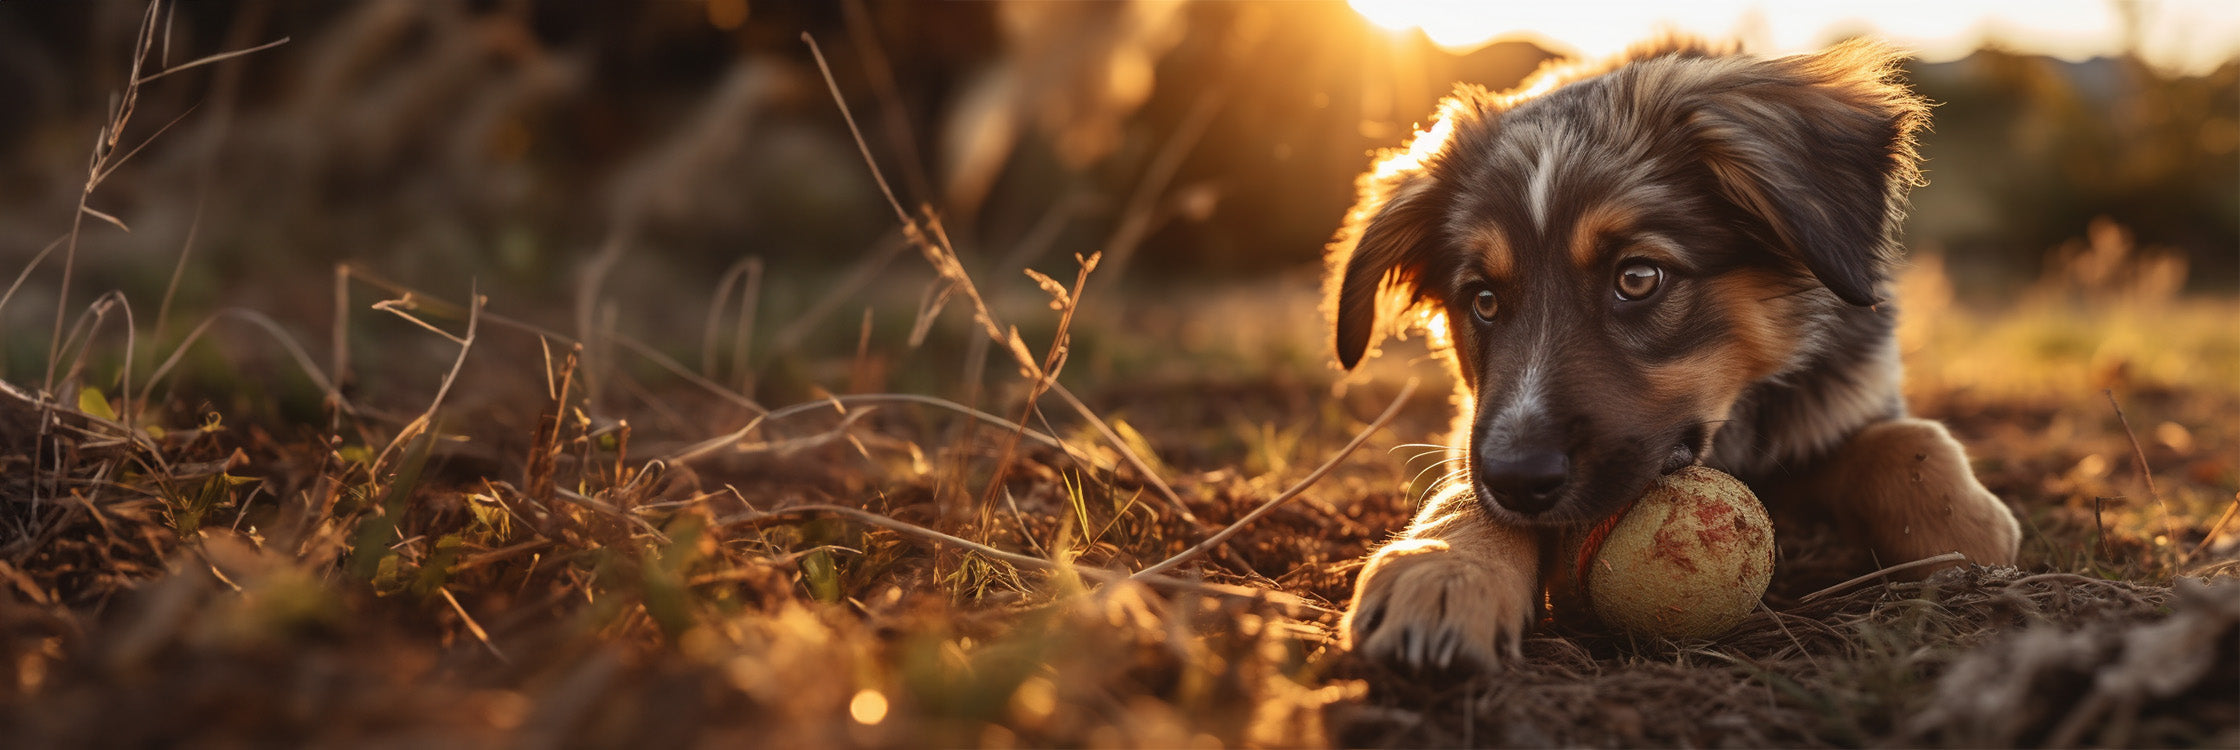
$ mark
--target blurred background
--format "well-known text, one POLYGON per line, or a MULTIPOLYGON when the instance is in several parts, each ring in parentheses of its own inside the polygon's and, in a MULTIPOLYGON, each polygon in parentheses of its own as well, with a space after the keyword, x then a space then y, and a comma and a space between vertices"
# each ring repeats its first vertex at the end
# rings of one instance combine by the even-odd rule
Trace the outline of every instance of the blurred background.
POLYGON ((692 0, 0 1, 0 542, 0 746, 372 744, 374 738, 501 737, 523 745, 771 745, 1173 746, 1336 745, 2232 745, 2230 668, 2133 680, 2140 664, 2230 664, 2229 620, 2171 577, 2230 573, 2240 551, 2240 272, 2240 2, 1936 0, 1814 1, 692 0), (1417 676, 1363 676, 1328 646, 1363 554, 1438 484, 1448 393, 1418 338, 1388 345, 1362 376, 1337 373, 1318 301, 1321 256, 1375 150, 1399 145, 1458 80, 1505 89, 1551 58, 1606 55, 1666 29, 1731 39, 1776 55, 1870 34, 1918 51, 1909 77, 1937 106, 1898 291, 1908 404, 1967 443, 1979 478, 2023 517, 2025 577, 1858 587, 1806 607, 1792 598, 1867 570, 1820 526, 1784 527, 1784 573, 1753 636, 1710 647, 1528 640, 1535 667, 1453 702, 1417 676), (1191 581, 1250 584, 1254 600, 1117 584, 1077 598, 1079 581, 807 512, 830 503, 1072 565, 1132 570, 1197 543, 1329 460, 1332 473, 1189 568, 1191 581), (877 163, 902 210, 937 228, 1012 337, 991 345, 967 298, 911 245, 859 148, 877 163), (1061 390, 1022 376, 1009 348, 1044 368, 1062 361, 1061 390), (20 386, 77 407, 57 431, 20 386), (1951 735, 1913 729, 1950 703, 1951 735), (1401 409, 1386 430, 1363 428, 1388 403, 1401 409), (1078 289, 1076 256, 1102 257, 1078 289))
MULTIPOLYGON (((1998 305, 2049 277, 2120 266, 2154 295, 2231 295, 2240 281, 2240 7, 2226 2, 2062 2, 1688 3, 1352 2, 940 2, 707 0, 306 3, 250 1, 165 7, 147 69, 286 38, 287 44, 142 85, 116 151, 151 142, 98 184, 80 237, 64 307, 74 319, 97 294, 118 289, 151 319, 162 299, 181 312, 241 306, 270 314, 316 351, 333 321, 336 263, 456 301, 472 280, 498 311, 560 331, 612 325, 692 364, 722 297, 753 287, 754 358, 828 339, 842 352, 904 338, 927 273, 904 241, 802 37, 814 37, 899 201, 932 210, 990 295, 1042 300, 1021 266, 1070 280, 1076 254, 1105 253, 1089 293, 1102 316, 1205 338, 1203 317, 1160 318, 1175 301, 1255 285, 1300 293, 1256 311, 1248 301, 1218 319, 1284 316, 1304 330, 1283 357, 1323 363, 1312 305, 1320 255, 1374 150, 1399 144, 1456 80, 1505 89, 1551 57, 1607 55, 1662 29, 1739 39, 1759 52, 1802 52, 1851 35, 1874 34, 1919 51, 1910 79, 1939 106, 1924 145, 1931 185, 1916 192, 1907 236, 1917 261, 1938 264, 1958 305, 1998 305)), ((146 6, 127 2, 0 4, 0 271, 19 285, 0 312, 0 378, 35 381, 46 366, 61 281, 60 252, 33 262, 71 227, 97 136, 118 113, 146 6)))

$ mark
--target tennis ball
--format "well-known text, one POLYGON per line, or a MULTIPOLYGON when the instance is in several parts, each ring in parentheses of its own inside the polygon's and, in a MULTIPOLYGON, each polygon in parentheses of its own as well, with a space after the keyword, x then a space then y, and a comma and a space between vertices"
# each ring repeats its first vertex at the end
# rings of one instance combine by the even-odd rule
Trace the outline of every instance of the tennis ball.
POLYGON ((1691 467, 1660 478, 1630 507, 1573 539, 1577 555, 1559 559, 1574 564, 1573 569, 1556 572, 1553 593, 1587 609, 1604 625, 1635 634, 1679 639, 1712 637, 1727 631, 1756 608, 1770 581, 1775 549, 1770 519, 1748 487, 1729 475, 1705 467, 1691 467))

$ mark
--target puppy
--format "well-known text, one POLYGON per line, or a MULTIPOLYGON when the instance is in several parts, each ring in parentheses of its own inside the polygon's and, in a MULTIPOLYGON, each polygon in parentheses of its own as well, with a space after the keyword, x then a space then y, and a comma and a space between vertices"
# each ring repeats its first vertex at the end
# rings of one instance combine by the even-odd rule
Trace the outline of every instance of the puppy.
POLYGON ((1461 386, 1449 457, 1466 459, 1398 538, 1374 552, 1362 571, 1341 629, 1357 653, 1410 668, 1491 668, 1517 655, 1521 637, 1543 614, 1543 553, 1559 533, 1615 514, 1660 475, 1700 462, 1744 479, 1769 503, 1818 503, 1887 565, 1958 550, 1977 564, 2011 564, 2021 535, 2013 513, 1975 479, 1963 449, 1940 424, 1907 416, 1887 281, 1901 250, 1894 237, 1911 187, 1921 182, 1913 134, 1927 121, 1927 104, 1898 81, 1897 53, 1872 43, 1848 43, 1816 54, 1766 59, 1687 40, 1665 40, 1599 66, 1544 69, 1510 94, 1464 85, 1440 104, 1434 123, 1359 179, 1359 199, 1329 250, 1326 292, 1339 361, 1350 370, 1395 320, 1426 322, 1461 386))

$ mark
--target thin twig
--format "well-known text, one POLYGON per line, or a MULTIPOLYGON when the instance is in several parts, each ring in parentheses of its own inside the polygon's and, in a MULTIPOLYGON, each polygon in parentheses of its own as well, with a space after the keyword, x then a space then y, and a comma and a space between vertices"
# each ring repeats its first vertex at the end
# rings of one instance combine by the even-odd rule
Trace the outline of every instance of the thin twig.
MULTIPOLYGON (((922 253, 944 280, 954 285, 972 304, 976 320, 991 339, 1006 349, 1032 380, 1045 377, 1038 362, 997 320, 948 241, 937 216, 931 215, 922 223, 903 208, 867 146, 824 57, 814 39, 805 32, 800 38, 807 44, 844 119, 879 188, 902 225, 906 236, 922 253)), ((1195 521, 1194 515, 1180 497, 1146 462, 1099 417, 1061 384, 1054 381, 1048 383, 1050 392, 1059 395, 1110 442, 1115 450, 1144 476, 1185 520, 1195 521)))
MULTIPOLYGON (((0 394, 28 405, 37 407, 46 414, 65 413, 71 414, 69 422, 53 416, 47 417, 51 424, 42 425, 43 429, 67 431, 79 435, 83 440, 104 441, 108 444, 129 444, 141 450, 130 455, 128 459, 140 463, 149 475, 160 479, 179 477, 179 473, 165 458, 160 448, 146 432, 132 429, 119 422, 110 420, 79 410, 48 395, 27 393, 0 380, 0 394)), ((57 474, 51 479, 58 489, 65 478, 57 474)), ((97 443, 81 443, 79 447, 94 447, 97 443)), ((40 545, 31 545, 26 551, 36 551, 40 545)), ((59 453, 55 470, 61 471, 59 453)))
POLYGON ((1841 592, 1870 581, 1905 571, 1948 563, 1968 560, 1965 554, 1955 551, 1913 561, 1893 565, 1831 586, 1804 596, 1798 600, 1799 604, 1806 604, 1841 592))
POLYGON ((148 403, 152 390, 184 356, 185 352, 203 336, 221 318, 236 318, 250 323, 267 332, 291 357, 316 386, 345 413, 356 414, 356 410, 312 360, 311 356, 279 323, 263 313, 243 308, 226 308, 213 313, 189 333, 175 348, 172 354, 151 373, 143 385, 138 401, 148 403))
POLYGON ((662 543, 667 543, 671 541, 670 537, 642 517, 619 508, 613 504, 560 486, 554 490, 554 496, 593 510, 634 526, 645 532, 662 543))
POLYGON ((1049 572, 1073 571, 1085 577, 1108 583, 1127 581, 1270 602, 1326 613, 1331 611, 1301 597, 1278 590, 1219 584, 1140 573, 1130 575, 1091 566, 1064 564, 1050 560, 1011 552, 857 508, 827 504, 806 504, 768 511, 753 511, 717 519, 716 527, 746 526, 756 528, 777 524, 795 523, 809 518, 835 516, 847 518, 861 523, 958 547, 1017 566, 1049 572))
MULTIPOLYGON (((610 337, 620 344, 664 369, 718 397, 759 413, 769 411, 747 396, 694 373, 684 365, 633 339, 610 337)), ((464 311, 462 306, 385 279, 349 264, 343 264, 339 273, 408 299, 412 308, 442 315, 455 316, 464 311)), ((497 313, 482 311, 479 316, 492 325, 523 332, 562 343, 581 344, 578 338, 497 313)), ((405 316, 396 309, 400 301, 392 300, 373 306, 377 309, 399 314, 415 323, 456 341, 456 337, 414 316, 405 316)))
POLYGON ((1225 90, 1229 81, 1225 78, 1202 92, 1145 170, 1120 215, 1120 223, 1109 239, 1103 254, 1111 258, 1114 278, 1123 276, 1143 241, 1153 231, 1155 214, 1161 213, 1151 204, 1163 195, 1194 146, 1199 142, 1220 110, 1230 99, 1225 90))
POLYGON ((81 207, 81 211, 105 222, 129 234, 131 230, 122 220, 112 215, 89 206, 81 207))
POLYGON ((215 54, 175 66, 171 66, 161 71, 132 81, 135 85, 144 84, 177 73, 194 68, 227 60, 280 46, 292 40, 288 36, 280 39, 250 48, 215 54))
POLYGON ((840 516, 868 525, 927 538, 1020 566, 1049 571, 1056 571, 1062 566, 1050 560, 1011 552, 885 516, 863 509, 831 504, 806 504, 768 511, 754 511, 718 519, 717 526, 759 526, 794 522, 803 517, 840 516))
POLYGON ((884 234, 875 244, 873 252, 852 264, 839 280, 834 282, 804 310, 771 336, 769 349, 778 352, 794 351, 833 314, 845 306, 862 298, 864 289, 879 277, 902 251, 911 248, 911 242, 884 234))
POLYGON ((120 291, 110 291, 96 298, 70 327, 69 334, 65 337, 61 351, 71 356, 64 357, 70 364, 62 369, 64 382, 75 381, 82 374, 95 337, 107 319, 109 311, 115 306, 115 302, 126 299, 120 291))
POLYGON ((1136 578, 1150 576, 1170 569, 1219 545, 1235 535, 1252 522, 1259 519, 1312 486, 1394 417, 1416 389, 1419 382, 1411 377, 1384 412, 1358 433, 1350 442, 1311 473, 1278 496, 1272 498, 1220 531, 1188 549, 1135 574, 1136 578))
POLYGON ((2099 560, 2105 562, 2113 562, 2113 557, 2107 546, 2107 535, 2103 515, 2104 505, 2109 498, 2102 496, 2094 496, 2093 501, 2093 515, 2096 533, 2095 540, 2099 560))
POLYGON ((880 114, 893 147, 899 151, 906 183, 919 196, 933 195, 907 114, 907 106, 896 83, 891 66, 862 0, 849 0, 841 4, 848 29, 863 63, 866 78, 881 101, 880 114))
MULTIPOLYGON (((912 403, 946 409, 995 425, 1008 428, 1013 424, 1003 417, 968 407, 950 400, 918 394, 893 393, 889 394, 853 394, 832 396, 827 399, 791 405, 756 417, 744 427, 731 433, 694 444, 666 457, 670 462, 683 462, 701 457, 719 449, 736 444, 767 423, 824 409, 830 409, 845 414, 847 405, 887 403, 912 403)), ((1110 467, 1053 436, 1039 431, 1027 430, 1023 436, 1059 450, 1106 471, 1110 467)))
POLYGON ((8 303, 34 270, 38 268, 48 256, 61 247, 69 239, 66 235, 51 242, 32 258, 7 289, 4 293, 0 293, 0 310, 5 310, 8 303))
POLYGON ((489 652, 501 662, 510 665, 512 660, 496 647, 485 630, 463 607, 447 587, 438 587, 443 597, 461 617, 463 622, 469 630, 485 647, 489 652))
MULTIPOLYGON (((337 264, 334 271, 333 288, 335 305, 330 334, 330 358, 331 374, 337 383, 347 382, 350 362, 348 352, 348 315, 350 270, 348 264, 337 264)), ((328 433, 337 435, 340 431, 342 413, 345 407, 336 401, 330 401, 328 433)), ((339 388, 332 393, 339 394, 339 388)))
MULTIPOLYGON (((244 66, 230 66, 215 75, 210 98, 212 110, 195 168, 195 207, 171 275, 159 304, 151 343, 160 341, 168 330, 169 314, 179 286, 189 265, 215 179, 220 150, 228 135, 239 97, 244 66)), ((237 19, 226 39, 226 45, 239 48, 247 44, 256 24, 237 19)), ((166 10, 163 65, 169 69, 169 46, 172 18, 178 9, 176 4, 166 10)), ((342 371, 338 369, 334 371, 339 380, 342 371)))
MULTIPOLYGON (((119 411, 119 421, 128 433, 134 432, 136 417, 135 403, 145 405, 145 401, 135 401, 132 391, 132 374, 138 333, 129 299, 120 291, 112 291, 103 296, 102 301, 111 301, 124 315, 124 334, 126 339, 118 385, 119 411)), ((87 347, 91 347, 91 333, 89 333, 87 347)))
MULTIPOLYGON (((115 97, 112 109, 99 134, 88 164, 86 180, 80 192, 67 237, 56 295, 54 328, 41 390, 56 393, 55 370, 63 344, 63 336, 74 269, 74 261, 85 218, 89 212, 88 201, 100 185, 109 159, 136 106, 141 67, 152 50, 160 4, 159 0, 148 5, 136 35, 130 73, 122 92, 115 97)), ((33 496, 34 511, 40 498, 33 496)))
POLYGON ((2175 545, 2177 538, 2170 521, 2171 515, 2163 498, 2156 487, 2140 441, 2130 425, 2111 389, 2103 389, 2105 394, 2126 434, 2133 450, 2137 471, 2143 480, 2150 495, 2156 504, 2165 530, 2164 539, 2175 545))
MULTIPOLYGON (((732 287, 741 283, 742 277, 747 277, 746 285, 750 287, 759 283, 762 264, 759 256, 748 256, 737 261, 721 275, 709 305, 703 328, 701 375, 711 379, 719 377, 717 365, 718 333, 720 329, 722 316, 726 309, 732 287)), ((742 297, 749 293, 743 289, 742 297)))
POLYGON ((380 301, 371 305, 370 309, 391 313, 424 329, 458 344, 464 343, 464 338, 444 330, 438 326, 413 314, 417 307, 415 299, 409 295, 404 298, 380 301))
POLYGON ((757 376, 754 368, 749 365, 763 280, 763 264, 755 257, 741 291, 732 342, 732 373, 737 382, 735 389, 741 394, 751 397, 754 392, 757 376))
POLYGON ((690 370, 682 364, 653 348, 628 337, 617 335, 612 340, 672 374, 740 407, 756 413, 766 413, 770 411, 751 398, 690 370))
POLYGON ((2236 492, 2233 501, 2219 518, 2206 532, 2201 542, 2180 559, 2178 563, 2179 568, 2186 565, 2214 541, 2227 523, 2231 521, 2236 515, 2240 515, 2240 492, 2236 492))
POLYGON ((152 338, 158 340, 168 329, 168 317, 180 283, 188 267, 193 247, 197 238, 206 207, 207 199, 209 160, 205 160, 203 171, 204 176, 198 189, 195 208, 180 247, 180 251, 159 303, 152 338))
MULTIPOLYGON (((551 539, 534 539, 529 541, 488 551, 474 557, 461 561, 449 569, 453 575, 463 572, 477 569, 518 557, 522 554, 540 551, 555 544, 551 539)), ((512 513, 511 508, 506 508, 507 512, 512 513)), ((516 519, 522 517, 514 513, 516 519)))
POLYGON ((804 32, 799 36, 809 48, 826 81, 829 89, 858 148, 864 155, 876 184, 906 230, 914 237, 918 235, 918 224, 902 206, 877 162, 871 157, 869 148, 855 119, 839 89, 819 46, 809 32, 804 32))
MULTIPOLYGON (((96 177, 96 182, 104 182, 126 163, 195 111, 194 107, 190 106, 183 112, 168 122, 129 151, 119 157, 112 159, 104 158, 102 170, 96 177)), ((88 207, 84 207, 80 210, 88 212, 128 233, 131 231, 121 219, 88 207)))
POLYGON ((1823 668, 1819 661, 1795 634, 1791 631, 1783 620, 1783 615, 1771 609, 1761 598, 1757 603, 1758 610, 1768 616, 1785 637, 1794 645, 1798 653, 1802 655, 1816 668, 1823 668))
POLYGON ((991 504, 1006 478, 1021 433, 1029 429, 1027 422, 1038 414, 1038 401, 1056 381, 1068 358, 1071 326, 1089 275, 1095 270, 1101 255, 1093 254, 1086 258, 1075 255, 1079 267, 1076 280, 1070 292, 1054 280, 1028 268, 1026 274, 1037 280, 1052 297, 1060 316, 1040 368, 1041 374, 1030 385, 1014 430, 1007 434, 982 500, 982 504, 991 504))
POLYGON ((463 368, 464 364, 474 345, 482 310, 486 300, 479 292, 479 282, 470 282, 470 306, 463 336, 451 337, 448 333, 437 330, 448 338, 453 338, 459 343, 459 351, 452 366, 443 378, 436 393, 424 412, 399 430, 398 434, 375 458, 372 465, 379 466, 390 452, 404 445, 412 438, 431 427, 442 404, 463 368))
POLYGON ((2112 583, 2106 579, 2072 573, 2056 571, 2052 572, 2035 574, 2003 582, 2002 587, 2011 588, 2052 581, 2059 581, 2073 585, 2094 586, 2102 586, 2112 583))
POLYGON ((1145 460, 1100 417, 1061 383, 1051 382, 1049 392, 1060 397, 1091 425, 1115 450, 1119 455, 1140 473, 1145 480, 1152 484, 1185 521, 1196 522, 1194 515, 1158 472, 1154 471, 1145 460))

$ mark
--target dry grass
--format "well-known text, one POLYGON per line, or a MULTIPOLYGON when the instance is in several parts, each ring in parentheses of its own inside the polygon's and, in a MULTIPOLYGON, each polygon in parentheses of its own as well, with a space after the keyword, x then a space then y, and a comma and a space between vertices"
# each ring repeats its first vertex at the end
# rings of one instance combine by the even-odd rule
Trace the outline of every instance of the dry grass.
POLYGON ((1809 597, 1873 567, 1812 518, 1782 528, 1783 569, 1762 611, 1716 642, 1667 643, 1550 630, 1527 640, 1525 662, 1484 677, 1396 675, 1337 651, 1333 629, 1362 554, 1411 514, 1421 463, 1399 454, 1444 427, 1444 385, 1399 385, 1403 355, 1339 389, 1319 360, 1323 335, 1311 312, 1313 285, 1235 292, 1159 316, 1096 284, 1095 256, 1080 258, 1073 281, 974 279, 929 210, 895 214, 933 276, 918 307, 867 310, 856 336, 746 366, 753 334, 793 323, 728 315, 729 297, 758 295, 763 272, 744 264, 712 288, 697 370, 617 330, 592 278, 574 337, 534 325, 471 293, 456 301, 351 266, 336 269, 336 349, 324 369, 279 326, 256 322, 328 400, 320 420, 239 424, 194 400, 151 397, 200 332, 164 341, 166 361, 101 372, 94 335, 55 336, 54 377, 39 390, 0 384, 0 718, 13 746, 413 744, 870 746, 1525 745, 2219 745, 2239 744, 2240 526, 2223 518, 2240 505, 2240 352, 2229 328, 2240 301, 2178 297, 2157 260, 2103 231, 2021 302, 1987 310, 1954 299, 1937 263, 1923 262, 1905 285, 1913 401, 1969 442, 1987 484, 2024 514, 2028 539, 2021 569, 1962 569, 1911 584, 1874 581, 1809 597), (382 319, 419 325, 449 361, 411 401, 350 396, 333 384, 384 365, 345 357, 368 288, 382 319), (887 392, 899 369, 953 365, 992 346, 1005 367, 932 392, 887 392), (806 381, 819 396, 772 409, 750 396, 765 376, 806 381), (873 321, 915 316, 907 343, 875 344, 873 321))
MULTIPOLYGON (((527 432, 443 428, 399 445, 412 420, 347 417, 335 443, 236 425, 152 430, 131 441, 121 423, 11 389, 0 409, 10 539, 4 557, 8 713, 32 745, 193 737, 210 742, 345 743, 416 739, 543 744, 753 741, 871 746, 941 744, 1775 744, 2216 744, 2231 741, 2230 679, 2219 672, 2102 697, 2073 688, 2155 642, 2133 634, 2191 617, 2199 663, 2230 671, 2231 583, 2178 597, 2170 587, 2184 573, 2221 577, 2234 566, 2235 533, 2209 531, 2223 509, 2205 499, 2230 487, 2231 428, 2185 415, 2229 407, 2234 394, 2197 388, 2124 393, 2133 421, 2185 425, 2193 444, 2142 443, 2171 509, 2113 498, 2144 493, 2122 461, 2130 445, 2099 393, 1984 401, 1952 414, 1995 488, 2025 511, 2033 528, 2023 570, 1966 570, 1918 583, 1871 583, 1806 603, 1802 596, 1859 571, 1824 528, 1784 536, 1789 563, 1764 611, 1718 642, 1670 645, 1554 631, 1529 640, 1525 664, 1475 681, 1389 674, 1334 650, 1331 631, 1360 553, 1409 514, 1408 462, 1369 452, 1150 587, 1121 579, 1194 547, 1307 475, 1392 394, 1373 382, 1334 402, 1312 381, 1142 384, 1085 398, 1132 434, 1198 521, 1186 520, 1079 420, 1031 428, 951 402, 866 394, 773 411, 713 451, 686 440, 657 445, 585 413, 565 350, 554 352, 551 400, 527 432), (1946 696, 1990 689, 1964 683, 1983 660, 2042 675, 1976 712, 1946 696), (2096 718, 2070 729, 2060 719, 2088 705, 2096 718), (55 415, 43 448, 33 446, 43 412, 55 415), (2065 421, 2071 434, 2016 438, 2065 421), (647 460, 699 449, 691 461, 647 460)), ((1408 397, 1394 428, 1367 433, 1387 450, 1438 429, 1441 398, 1408 397)), ((145 426, 190 425, 200 417, 173 409, 142 414, 145 426)))

